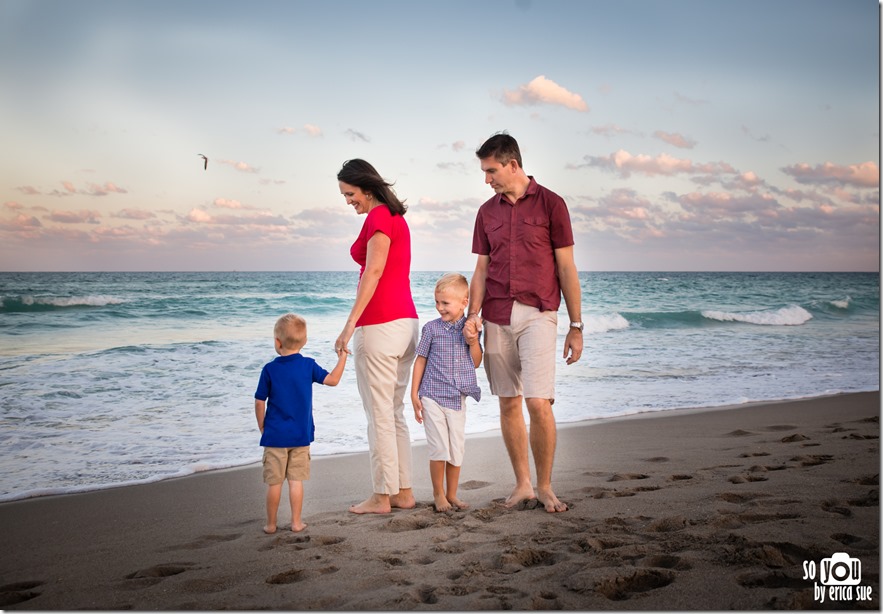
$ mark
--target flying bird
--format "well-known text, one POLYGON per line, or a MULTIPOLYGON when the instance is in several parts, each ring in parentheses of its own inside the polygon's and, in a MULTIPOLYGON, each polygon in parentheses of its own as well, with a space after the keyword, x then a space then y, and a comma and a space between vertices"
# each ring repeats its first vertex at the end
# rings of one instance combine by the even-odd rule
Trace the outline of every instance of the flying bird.
POLYGON ((204 170, 207 170, 208 159, 205 155, 201 154, 197 154, 204 159, 204 170))

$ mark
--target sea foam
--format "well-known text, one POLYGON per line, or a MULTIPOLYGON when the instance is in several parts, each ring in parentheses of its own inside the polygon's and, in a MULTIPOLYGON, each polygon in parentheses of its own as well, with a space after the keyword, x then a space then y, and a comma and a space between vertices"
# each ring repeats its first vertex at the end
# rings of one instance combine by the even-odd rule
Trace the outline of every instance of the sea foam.
POLYGON ((812 314, 796 304, 771 311, 759 311, 740 313, 735 313, 711 310, 702 311, 702 316, 708 319, 726 322, 740 322, 758 325, 775 326, 792 326, 801 325, 813 318, 812 314))

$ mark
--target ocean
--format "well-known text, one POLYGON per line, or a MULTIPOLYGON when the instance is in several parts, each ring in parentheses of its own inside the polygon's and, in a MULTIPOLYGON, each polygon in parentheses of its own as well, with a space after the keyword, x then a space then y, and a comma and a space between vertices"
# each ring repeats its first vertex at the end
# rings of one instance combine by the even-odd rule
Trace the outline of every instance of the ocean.
MULTIPOLYGON (((219 273, 0 273, 0 501, 134 484, 258 462, 261 455, 252 399, 262 365, 274 358, 272 328, 277 316, 292 310, 308 321, 308 342, 303 352, 330 370, 335 361, 333 346, 356 294, 357 272, 227 272, 219 273)), ((582 361, 568 367, 559 357, 555 414, 559 423, 653 411, 811 397, 846 392, 879 390, 879 273, 617 273, 581 272, 586 349, 582 361)), ((315 456, 367 450, 366 425, 351 360, 337 388, 314 387, 315 456)), ((481 367, 478 373, 483 399, 468 406, 467 432, 478 433, 498 428, 498 408, 481 367)), ((434 318, 433 288, 438 272, 413 272, 412 289, 421 323, 434 318)), ((408 405, 406 409, 414 442, 425 438, 408 405)), ((559 348, 569 322, 563 305, 559 314, 559 348)))

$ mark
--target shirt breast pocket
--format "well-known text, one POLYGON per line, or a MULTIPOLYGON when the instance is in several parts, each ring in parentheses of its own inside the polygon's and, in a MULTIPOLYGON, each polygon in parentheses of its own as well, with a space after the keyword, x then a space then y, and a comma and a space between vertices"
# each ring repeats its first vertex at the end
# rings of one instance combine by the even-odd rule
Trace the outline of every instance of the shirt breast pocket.
POLYGON ((550 236, 549 219, 545 217, 524 217, 522 223, 522 232, 524 242, 529 245, 538 245, 543 246, 550 245, 550 236))
POLYGON ((484 232, 492 244, 498 241, 503 236, 503 221, 491 219, 484 222, 483 227, 484 232))

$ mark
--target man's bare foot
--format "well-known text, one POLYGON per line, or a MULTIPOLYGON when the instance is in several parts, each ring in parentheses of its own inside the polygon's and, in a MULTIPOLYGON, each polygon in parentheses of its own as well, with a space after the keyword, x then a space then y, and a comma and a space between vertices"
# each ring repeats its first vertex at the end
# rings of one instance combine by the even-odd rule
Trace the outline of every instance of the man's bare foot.
POLYGON ((452 510, 452 505, 444 495, 440 495, 438 496, 434 496, 434 508, 436 512, 446 512, 452 510))
POLYGON ((545 509, 548 513, 564 512, 568 509, 567 505, 559 500, 550 488, 548 491, 540 491, 537 498, 544 505, 545 509))
POLYGON ((448 500, 453 506, 461 510, 469 509, 470 505, 456 497, 449 497, 448 500))
POLYGON ((306 529, 308 525, 302 522, 299 524, 292 523, 291 530, 294 532, 300 532, 306 529))
POLYGON ((265 525, 263 528, 263 532, 267 534, 272 534, 276 532, 277 528, 275 525, 265 525))
POLYGON ((394 508, 407 509, 415 508, 416 503, 411 487, 406 489, 401 489, 397 494, 389 496, 389 505, 394 508))
POLYGON ((537 498, 532 487, 528 485, 525 487, 516 487, 515 489, 505 501, 504 506, 510 508, 517 506, 520 503, 525 500, 531 500, 537 498))
POLYGON ((364 501, 356 505, 350 506, 349 511, 356 514, 387 514, 391 512, 391 508, 388 497, 375 494, 364 501))

